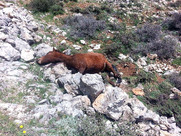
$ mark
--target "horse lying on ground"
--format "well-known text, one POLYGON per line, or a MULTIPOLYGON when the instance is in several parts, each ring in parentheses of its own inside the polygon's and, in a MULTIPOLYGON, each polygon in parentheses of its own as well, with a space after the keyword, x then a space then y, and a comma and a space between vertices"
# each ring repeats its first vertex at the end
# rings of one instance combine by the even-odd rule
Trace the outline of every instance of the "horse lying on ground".
POLYGON ((121 75, 116 72, 115 67, 113 69, 113 67, 108 61, 104 55, 99 53, 90 53, 80 54, 70 55, 66 55, 53 48, 53 51, 48 52, 46 55, 38 59, 37 62, 38 64, 42 65, 50 63, 63 62, 66 66, 70 68, 74 68, 77 72, 78 71, 83 74, 88 73, 97 73, 105 71, 106 72, 109 74, 108 82, 114 86, 116 85, 114 83, 110 81, 110 75, 111 71, 114 75, 115 76, 113 77, 118 79, 118 83, 116 84, 118 87, 121 81, 121 75))

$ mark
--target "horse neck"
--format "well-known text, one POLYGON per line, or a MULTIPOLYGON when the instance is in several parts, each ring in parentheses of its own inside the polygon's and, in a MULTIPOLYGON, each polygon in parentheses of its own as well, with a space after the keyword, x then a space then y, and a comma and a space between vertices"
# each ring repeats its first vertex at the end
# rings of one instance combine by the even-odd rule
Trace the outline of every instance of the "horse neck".
POLYGON ((72 60, 72 56, 63 54, 64 53, 58 53, 58 56, 57 56, 61 62, 67 63, 66 64, 72 60))

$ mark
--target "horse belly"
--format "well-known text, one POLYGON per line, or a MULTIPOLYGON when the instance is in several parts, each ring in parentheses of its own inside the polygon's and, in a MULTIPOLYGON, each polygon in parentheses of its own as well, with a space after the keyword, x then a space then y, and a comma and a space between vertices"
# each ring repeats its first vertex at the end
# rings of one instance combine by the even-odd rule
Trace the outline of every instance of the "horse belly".
POLYGON ((105 67, 104 64, 105 66, 105 64, 101 62, 97 63, 93 62, 89 64, 88 64, 86 68, 86 71, 84 72, 89 73, 98 73, 103 71, 105 67))

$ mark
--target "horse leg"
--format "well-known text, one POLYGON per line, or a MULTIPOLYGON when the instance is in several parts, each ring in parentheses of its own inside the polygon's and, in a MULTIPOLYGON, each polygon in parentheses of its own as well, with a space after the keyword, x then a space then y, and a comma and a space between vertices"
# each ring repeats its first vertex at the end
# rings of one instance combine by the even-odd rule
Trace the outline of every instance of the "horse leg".
MULTIPOLYGON (((106 69, 108 72, 113 72, 114 76, 114 78, 118 79, 118 83, 117 81, 116 86, 119 86, 122 80, 121 77, 121 75, 116 72, 111 64, 111 62, 110 64, 107 60, 106 65, 106 69)), ((108 81, 110 81, 110 73, 109 73, 109 77, 108 81)), ((115 68, 116 68, 116 67, 115 66, 115 68)), ((112 84, 112 83, 111 82, 111 84, 112 84)), ((115 86, 115 85, 114 84, 114 86, 115 86)))
POLYGON ((86 67, 81 67, 80 66, 79 71, 81 74, 85 74, 85 71, 86 67))

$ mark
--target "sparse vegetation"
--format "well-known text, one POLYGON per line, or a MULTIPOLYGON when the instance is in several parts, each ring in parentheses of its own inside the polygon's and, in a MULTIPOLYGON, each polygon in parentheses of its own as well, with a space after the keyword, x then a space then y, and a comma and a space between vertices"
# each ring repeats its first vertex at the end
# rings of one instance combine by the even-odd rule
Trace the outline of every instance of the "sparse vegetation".
POLYGON ((20 130, 18 125, 17 125, 14 123, 13 122, 8 116, 3 114, 0 112, 0 123, 1 121, 0 126, 0 135, 5 136, 11 136, 9 135, 14 136, 24 136, 23 131, 24 130, 20 130))
MULTIPOLYGON (((105 126, 106 121, 104 117, 102 115, 98 115, 94 117, 88 116, 90 117, 84 117, 80 119, 80 118, 69 116, 63 115, 57 122, 56 120, 58 119, 53 118, 53 119, 49 121, 49 125, 46 132, 44 130, 43 132, 49 135, 54 135, 65 136, 63 135, 69 136, 73 136, 71 135, 78 136, 108 136, 112 135, 123 136, 134 136, 135 134, 139 134, 139 133, 135 131, 134 124, 129 123, 122 125, 118 125, 116 131, 111 128, 112 126, 112 125, 108 127, 109 126, 105 126)), ((37 124, 37 122, 35 121, 31 121, 30 125, 36 126, 37 124)), ((41 133, 41 131, 37 132, 40 133, 41 133)), ((114 124, 116 124, 115 122, 114 124)))
POLYGON ((84 38, 87 39, 96 38, 96 32, 104 30, 106 26, 104 21, 96 20, 92 17, 84 16, 71 16, 67 18, 64 21, 65 25, 69 26, 70 28, 70 36, 74 39, 84 38))

